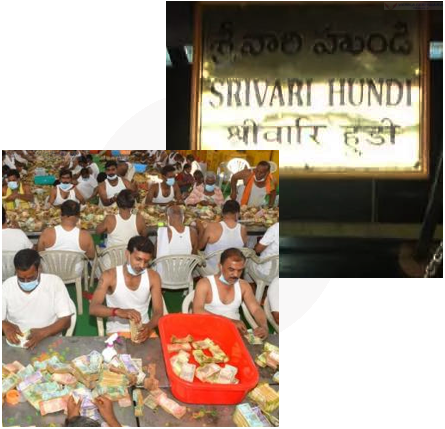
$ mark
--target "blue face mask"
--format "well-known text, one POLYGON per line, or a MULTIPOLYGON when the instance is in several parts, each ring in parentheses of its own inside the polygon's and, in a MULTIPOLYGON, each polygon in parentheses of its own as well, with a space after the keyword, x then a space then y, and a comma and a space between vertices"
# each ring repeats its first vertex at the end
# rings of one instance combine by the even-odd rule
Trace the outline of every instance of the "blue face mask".
POLYGON ((136 272, 133 268, 130 263, 127 263, 127 269, 130 275, 135 276, 139 276, 145 273, 146 271, 146 269, 143 270, 139 272, 136 272))
POLYGON ((228 282, 225 278, 221 272, 220 278, 219 276, 219 280, 223 283, 227 285, 231 285, 232 284, 228 282))
POLYGON ((73 185, 70 183, 60 183, 59 186, 61 190, 65 191, 69 191, 72 187, 73 185))
POLYGON ((166 180, 166 184, 169 186, 173 186, 175 183, 175 178, 169 178, 166 180))
POLYGON ((215 185, 210 185, 206 184, 205 186, 205 190, 208 192, 213 192, 215 188, 215 185))
POLYGON ((12 190, 16 190, 18 187, 18 183, 15 181, 12 181, 8 182, 8 188, 12 190))
POLYGON ((114 175, 107 175, 108 180, 114 180, 118 177, 115 173, 114 175))
POLYGON ((18 283, 21 289, 26 292, 30 292, 34 290, 39 284, 39 278, 38 278, 33 281, 29 282, 22 282, 18 280, 18 283))

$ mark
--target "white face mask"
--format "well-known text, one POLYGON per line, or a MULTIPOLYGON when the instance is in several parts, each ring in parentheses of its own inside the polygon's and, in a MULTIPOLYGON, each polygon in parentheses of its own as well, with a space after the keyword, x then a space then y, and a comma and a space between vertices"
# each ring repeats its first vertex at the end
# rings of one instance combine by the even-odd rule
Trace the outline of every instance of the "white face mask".
POLYGON ((265 176, 263 179, 258 179, 255 174, 255 181, 258 182, 263 182, 267 179, 266 178, 265 176))

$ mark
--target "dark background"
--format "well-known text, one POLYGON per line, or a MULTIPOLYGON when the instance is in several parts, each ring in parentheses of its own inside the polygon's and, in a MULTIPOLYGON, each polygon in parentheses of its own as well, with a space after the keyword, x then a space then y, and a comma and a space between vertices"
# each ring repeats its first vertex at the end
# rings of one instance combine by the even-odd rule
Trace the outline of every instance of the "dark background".
MULTIPOLYGON (((430 107, 430 176, 428 180, 374 180, 367 179, 317 180, 297 179, 280 181, 280 212, 281 220, 340 222, 370 222, 372 215, 372 186, 375 185, 374 221, 384 223, 422 223, 437 164, 442 151, 443 103, 442 93, 443 81, 443 60, 430 61, 431 78, 430 107)), ((400 272, 397 266, 397 258, 401 240, 339 239, 293 237, 280 247, 280 252, 283 256, 280 272, 281 277, 330 277, 334 276, 355 277, 400 276, 400 272), (298 253, 298 265, 292 262, 298 253)), ((167 47, 174 65, 167 68, 167 149, 189 149, 191 74, 192 67, 187 60, 183 46, 193 44, 193 2, 167 2, 167 47)), ((431 33, 430 40, 443 41, 443 11, 430 11, 431 33)), ((437 223, 442 224, 442 190, 436 215, 437 223)))

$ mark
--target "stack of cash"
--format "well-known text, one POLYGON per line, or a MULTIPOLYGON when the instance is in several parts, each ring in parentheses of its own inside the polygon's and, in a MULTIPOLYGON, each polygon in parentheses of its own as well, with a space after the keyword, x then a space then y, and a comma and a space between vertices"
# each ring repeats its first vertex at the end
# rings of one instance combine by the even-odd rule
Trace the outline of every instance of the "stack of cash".
POLYGON ((254 335, 253 329, 248 329, 246 334, 244 336, 250 344, 255 345, 259 345, 263 344, 263 340, 260 338, 254 335))
POLYGON ((77 383, 77 379, 71 374, 67 373, 55 373, 52 375, 52 379, 56 382, 60 384, 67 385, 74 385, 77 383))
POLYGON ((79 382, 83 383, 87 387, 93 389, 99 377, 99 373, 102 367, 103 359, 101 354, 96 351, 92 351, 89 355, 85 355, 75 358, 71 363, 73 370, 73 374, 79 382))
POLYGON ((224 352, 218 345, 215 344, 211 346, 210 345, 209 349, 213 357, 213 362, 216 363, 224 363, 229 361, 228 357, 224 352))
POLYGON ((195 350, 192 352, 195 359, 199 365, 204 365, 210 363, 214 363, 214 358, 209 356, 205 354, 202 350, 198 349, 199 350, 195 350))
POLYGON ((143 398, 141 389, 135 389, 133 392, 133 400, 135 404, 135 408, 134 413, 135 417, 142 417, 143 415, 143 410, 144 400, 143 398))
POLYGON ((189 382, 193 382, 195 374, 196 366, 196 365, 188 363, 184 363, 179 374, 179 377, 184 380, 189 382))
POLYGON ((263 411, 268 412, 272 412, 279 407, 279 394, 266 383, 259 385, 248 394, 249 398, 253 401, 257 403, 263 411))
POLYGON ((41 401, 39 405, 41 415, 43 416, 50 413, 53 413, 61 411, 66 411, 67 407, 68 396, 64 396, 66 397, 60 397, 52 399, 45 401, 41 401))
POLYGON ((168 398, 166 394, 162 390, 158 389, 157 390, 151 391, 143 403, 152 410, 156 410, 159 405, 163 410, 172 415, 178 419, 182 418, 186 412, 186 407, 180 405, 176 402, 168 398))
POLYGON ((5 377, 6 377, 11 373, 16 373, 25 368, 20 362, 16 361, 12 362, 14 363, 6 364, 2 364, 2 378, 5 377))
POLYGON ((212 363, 204 365, 196 369, 196 373, 195 374, 197 378, 203 382, 209 381, 209 378, 210 380, 212 376, 214 376, 221 371, 221 367, 219 365, 212 363))
POLYGON ((10 390, 14 389, 20 381, 20 379, 16 374, 12 373, 9 375, 4 379, 2 379, 2 394, 5 394, 10 390))
POLYGON ((130 319, 129 325, 130 323, 130 333, 131 341, 135 343, 139 343, 138 338, 137 338, 139 334, 142 329, 142 324, 141 322, 137 323, 130 319))
POLYGON ((169 344, 167 345, 167 349, 169 353, 173 352, 177 352, 181 350, 188 351, 190 351, 192 348, 190 344, 188 343, 176 343, 174 344, 169 344))
POLYGON ((261 367, 265 367, 267 366, 275 370, 278 369, 279 363, 279 349, 278 347, 266 342, 264 345, 263 353, 258 356, 254 361, 261 367))
POLYGON ((197 350, 202 350, 207 349, 211 346, 215 344, 214 343, 211 339, 207 338, 205 340, 192 342, 192 347, 197 350))
POLYGON ((270 425, 261 413, 260 409, 254 410, 248 403, 244 403, 237 406, 235 412, 233 416, 233 420, 237 427, 269 427, 270 425))

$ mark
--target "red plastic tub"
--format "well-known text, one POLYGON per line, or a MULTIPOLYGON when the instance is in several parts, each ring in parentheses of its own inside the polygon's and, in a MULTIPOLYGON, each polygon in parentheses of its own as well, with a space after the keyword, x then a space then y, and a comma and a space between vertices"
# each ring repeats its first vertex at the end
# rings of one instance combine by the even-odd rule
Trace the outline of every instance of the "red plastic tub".
MULTIPOLYGON (((167 373, 171 383, 172 394, 180 401, 192 404, 237 404, 243 401, 247 393, 257 385, 259 380, 258 371, 235 325, 229 320, 220 316, 195 314, 183 314, 179 313, 163 316, 159 322, 159 331, 167 373), (193 384, 183 380, 174 373, 169 360, 176 352, 168 353, 167 348, 172 336, 185 337, 188 333, 192 335, 195 341, 203 340, 209 338, 219 345, 229 358, 227 363, 238 368, 237 378, 239 379, 239 384, 233 385, 227 385, 204 383, 195 377, 193 384)), ((192 355, 189 362, 198 365, 192 355)), ((203 351, 208 355, 208 351, 203 351)))

